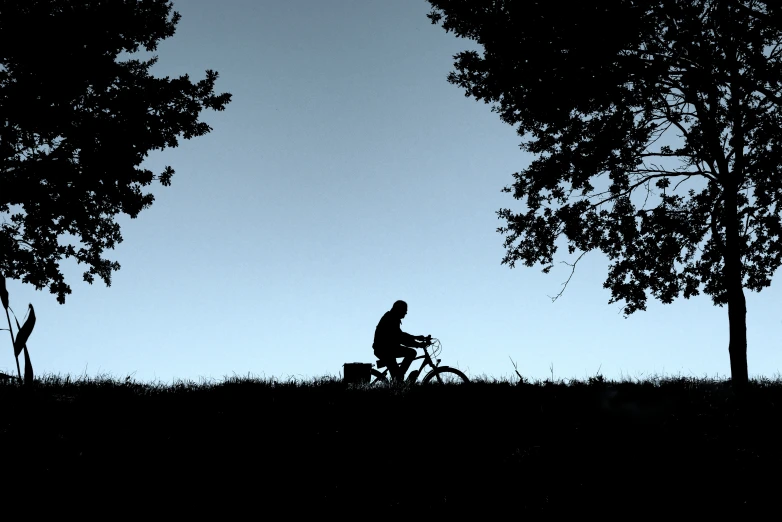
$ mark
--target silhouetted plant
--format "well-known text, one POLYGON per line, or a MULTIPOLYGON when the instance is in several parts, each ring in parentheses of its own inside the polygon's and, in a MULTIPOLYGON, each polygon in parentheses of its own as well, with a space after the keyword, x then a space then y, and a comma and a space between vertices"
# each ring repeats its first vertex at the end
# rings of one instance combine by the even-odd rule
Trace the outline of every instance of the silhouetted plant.
POLYGON ((23 325, 20 325, 18 319, 13 311, 10 307, 9 298, 4 275, 0 271, 0 298, 7 318, 8 328, 11 338, 18 374, 18 380, 22 380, 20 365, 18 360, 20 353, 24 353, 25 364, 24 381, 24 385, 31 385, 34 379, 34 375, 28 349, 26 344, 35 324, 36 319, 33 305, 29 303, 29 313, 23 325), (13 334, 9 311, 14 314, 14 318, 17 326, 17 336, 13 334))
POLYGON ((518 371, 517 363, 511 358, 509 357, 514 368, 515 373, 518 377, 519 379, 518 383, 519 385, 523 385, 528 384, 528 380, 518 371))

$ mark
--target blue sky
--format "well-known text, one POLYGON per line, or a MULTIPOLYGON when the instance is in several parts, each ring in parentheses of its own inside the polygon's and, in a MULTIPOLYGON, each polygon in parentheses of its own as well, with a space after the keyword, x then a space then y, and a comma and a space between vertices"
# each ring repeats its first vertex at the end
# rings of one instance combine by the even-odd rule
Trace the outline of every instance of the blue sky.
MULTIPOLYGON (((176 171, 171 187, 151 186, 157 201, 134 220, 121 217, 124 242, 108 256, 123 265, 110 286, 81 282, 82 267, 67 263, 62 267, 74 291, 60 307, 52 294, 9 280, 10 303, 21 319, 29 302, 36 308, 37 323, 28 344, 37 374, 133 376, 142 381, 218 379, 234 375, 307 378, 340 374, 344 362, 373 362, 371 345, 375 324, 397 298, 410 304, 402 329, 413 334, 431 334, 442 341, 442 361, 473 376, 511 377, 511 357, 526 377, 580 378, 600 373, 610 378, 658 375, 729 376, 727 308, 714 307, 706 295, 665 305, 650 300, 648 310, 625 318, 603 286, 608 260, 596 251, 585 256, 561 299, 551 303, 571 271, 561 264, 545 276, 539 267, 510 269, 500 263, 504 253, 496 210, 520 205, 501 190, 532 158, 519 149, 520 137, 488 109, 445 80, 456 53, 472 45, 429 24, 425 0, 269 0, 182 0, 174 3, 182 18, 175 36, 161 43, 155 75, 202 77, 207 68, 219 71, 218 90, 231 92, 234 100, 223 113, 203 113, 213 132, 150 156, 146 165, 157 171, 170 164, 176 171)), ((782 365, 779 276, 762 294, 747 292, 750 376, 774 376, 782 365)), ((0 371, 15 373, 10 337, 0 355, 0 371)))

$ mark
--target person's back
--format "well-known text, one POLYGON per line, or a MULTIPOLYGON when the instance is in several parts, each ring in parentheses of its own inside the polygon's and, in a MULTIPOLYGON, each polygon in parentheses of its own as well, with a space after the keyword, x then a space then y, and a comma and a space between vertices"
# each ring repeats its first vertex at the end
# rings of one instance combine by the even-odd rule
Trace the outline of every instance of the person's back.
POLYGON ((420 341, 424 340, 426 336, 414 336, 401 330, 401 321, 407 313, 407 304, 400 300, 395 302, 391 309, 384 314, 376 326, 373 345, 374 352, 377 358, 387 365, 392 377, 397 380, 402 380, 410 365, 418 353, 412 347, 419 347, 424 345, 420 341), (401 367, 396 363, 396 358, 404 358, 401 367))
POLYGON ((411 335, 406 333, 401 330, 401 318, 398 311, 392 309, 386 312, 381 318, 376 327, 374 336, 373 349, 384 349, 395 348, 401 345, 412 346, 416 339, 411 335))

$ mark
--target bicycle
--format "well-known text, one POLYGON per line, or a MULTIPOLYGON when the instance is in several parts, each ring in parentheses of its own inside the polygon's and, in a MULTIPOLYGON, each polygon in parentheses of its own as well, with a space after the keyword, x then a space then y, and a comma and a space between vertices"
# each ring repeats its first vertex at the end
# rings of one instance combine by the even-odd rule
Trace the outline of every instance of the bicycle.
MULTIPOLYGON (((446 366, 439 366, 441 359, 434 359, 441 353, 442 349, 440 341, 435 338, 427 338, 427 344, 421 347, 425 353, 412 360, 424 359, 419 369, 410 373, 410 377, 414 375, 410 382, 416 382, 422 371, 427 366, 433 368, 421 379, 421 384, 428 384, 433 382, 439 384, 462 383, 469 383, 470 381, 464 373, 457 369, 446 366)), ((371 368, 370 386, 386 385, 390 384, 387 377, 389 370, 384 362, 379 359, 375 363, 376 368, 371 368), (378 370, 382 368, 386 368, 382 373, 378 370)))

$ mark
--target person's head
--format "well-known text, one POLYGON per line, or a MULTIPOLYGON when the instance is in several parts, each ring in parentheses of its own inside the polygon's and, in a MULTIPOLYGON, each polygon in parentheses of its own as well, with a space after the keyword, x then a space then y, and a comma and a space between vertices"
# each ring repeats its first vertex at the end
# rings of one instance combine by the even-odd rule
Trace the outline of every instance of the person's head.
POLYGON ((407 312, 407 303, 401 300, 397 300, 393 305, 391 311, 401 318, 404 318, 407 312))

